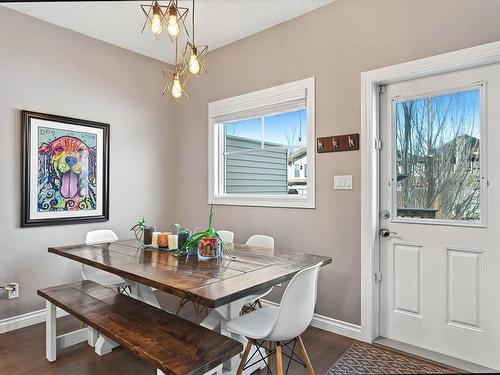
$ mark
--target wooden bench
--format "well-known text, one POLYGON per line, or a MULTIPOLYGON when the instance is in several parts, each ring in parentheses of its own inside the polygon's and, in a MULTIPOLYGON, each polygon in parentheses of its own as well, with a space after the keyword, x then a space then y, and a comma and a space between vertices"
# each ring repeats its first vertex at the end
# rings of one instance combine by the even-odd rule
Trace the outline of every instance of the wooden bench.
POLYGON ((179 317, 91 281, 85 281, 38 290, 38 294, 47 301, 47 359, 52 362, 56 360, 58 348, 64 347, 59 342, 61 337, 56 337, 56 306, 64 310, 84 323, 91 327, 91 334, 99 333, 131 351, 139 357, 154 364, 159 373, 181 375, 222 373, 222 363, 241 352, 243 348, 241 343, 179 317))

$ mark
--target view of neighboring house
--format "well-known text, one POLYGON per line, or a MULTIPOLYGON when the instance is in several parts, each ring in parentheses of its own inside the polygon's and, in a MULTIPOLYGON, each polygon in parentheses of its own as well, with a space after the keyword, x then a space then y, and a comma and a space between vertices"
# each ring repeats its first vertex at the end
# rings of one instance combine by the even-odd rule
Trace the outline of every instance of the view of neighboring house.
POLYGON ((288 194, 307 194, 307 150, 304 146, 295 151, 291 152, 288 162, 288 169, 287 173, 288 179, 288 194))
POLYGON ((307 149, 303 147, 287 153, 287 146, 269 142, 264 142, 264 148, 261 148, 262 144, 257 140, 231 135, 226 135, 226 154, 225 161, 226 183, 226 194, 240 194, 244 193, 255 194, 307 194, 307 149))
POLYGON ((243 193, 258 194, 286 194, 287 190, 287 151, 284 146, 275 143, 265 142, 262 150, 260 141, 238 136, 226 135, 226 154, 225 158, 226 178, 226 193, 231 194, 239 194, 243 193))
POLYGON ((454 218, 471 221, 479 220, 480 187, 480 153, 479 148, 480 142, 478 138, 466 134, 458 136, 426 155, 414 155, 410 154, 403 156, 404 152, 399 149, 397 154, 398 166, 398 173, 397 177, 398 185, 397 193, 398 209, 398 216, 429 218, 454 218))

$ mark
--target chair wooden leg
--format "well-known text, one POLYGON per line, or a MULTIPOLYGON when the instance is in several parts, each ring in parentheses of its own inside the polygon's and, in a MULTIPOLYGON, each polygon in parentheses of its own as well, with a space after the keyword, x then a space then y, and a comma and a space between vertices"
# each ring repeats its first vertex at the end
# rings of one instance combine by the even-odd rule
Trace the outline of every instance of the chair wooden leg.
POLYGON ((268 344, 268 350, 270 355, 268 356, 267 360, 268 360, 267 364, 267 368, 266 373, 268 375, 272 375, 272 357, 273 357, 270 353, 272 352, 273 348, 273 342, 270 341, 268 344))
POLYGON ((315 375, 315 373, 313 367, 306 350, 303 342, 300 336, 298 336, 297 339, 302 356, 305 363, 306 363, 309 375, 315 375))
POLYGON ((278 341, 276 344, 276 361, 277 375, 283 375, 283 367, 282 352, 281 345, 278 341))
POLYGON ((251 349, 254 342, 254 340, 250 339, 248 341, 242 357, 236 374, 239 375, 241 375, 245 366, 249 354, 251 349))

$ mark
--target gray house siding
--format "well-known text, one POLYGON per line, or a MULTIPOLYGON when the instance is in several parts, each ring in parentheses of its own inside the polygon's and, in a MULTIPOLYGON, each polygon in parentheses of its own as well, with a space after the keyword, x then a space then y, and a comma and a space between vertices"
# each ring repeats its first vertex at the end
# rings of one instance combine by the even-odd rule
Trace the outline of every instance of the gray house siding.
MULTIPOLYGON (((249 150, 251 152, 226 155, 226 193, 233 194, 243 193, 264 194, 287 194, 287 150, 266 150, 258 149, 262 146, 259 141, 249 139, 235 136, 226 136, 226 152, 241 151, 249 150)), ((274 143, 265 143, 265 146, 271 147, 282 146, 274 143)))

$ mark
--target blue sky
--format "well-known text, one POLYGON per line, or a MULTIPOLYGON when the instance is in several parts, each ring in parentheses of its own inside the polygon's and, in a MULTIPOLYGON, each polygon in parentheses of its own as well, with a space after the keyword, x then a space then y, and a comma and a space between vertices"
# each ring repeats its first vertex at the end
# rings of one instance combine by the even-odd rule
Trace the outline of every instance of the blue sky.
MULTIPOLYGON (((285 145, 289 144, 289 140, 293 139, 295 144, 305 145, 307 138, 306 109, 283 113, 276 115, 266 116, 264 119, 265 127, 264 131, 265 135, 264 137, 266 142, 276 143, 285 145), (299 136, 301 136, 301 140, 299 143, 299 136)), ((226 134, 258 140, 261 140, 261 122, 260 118, 256 118, 246 120, 230 122, 226 123, 226 134)))

